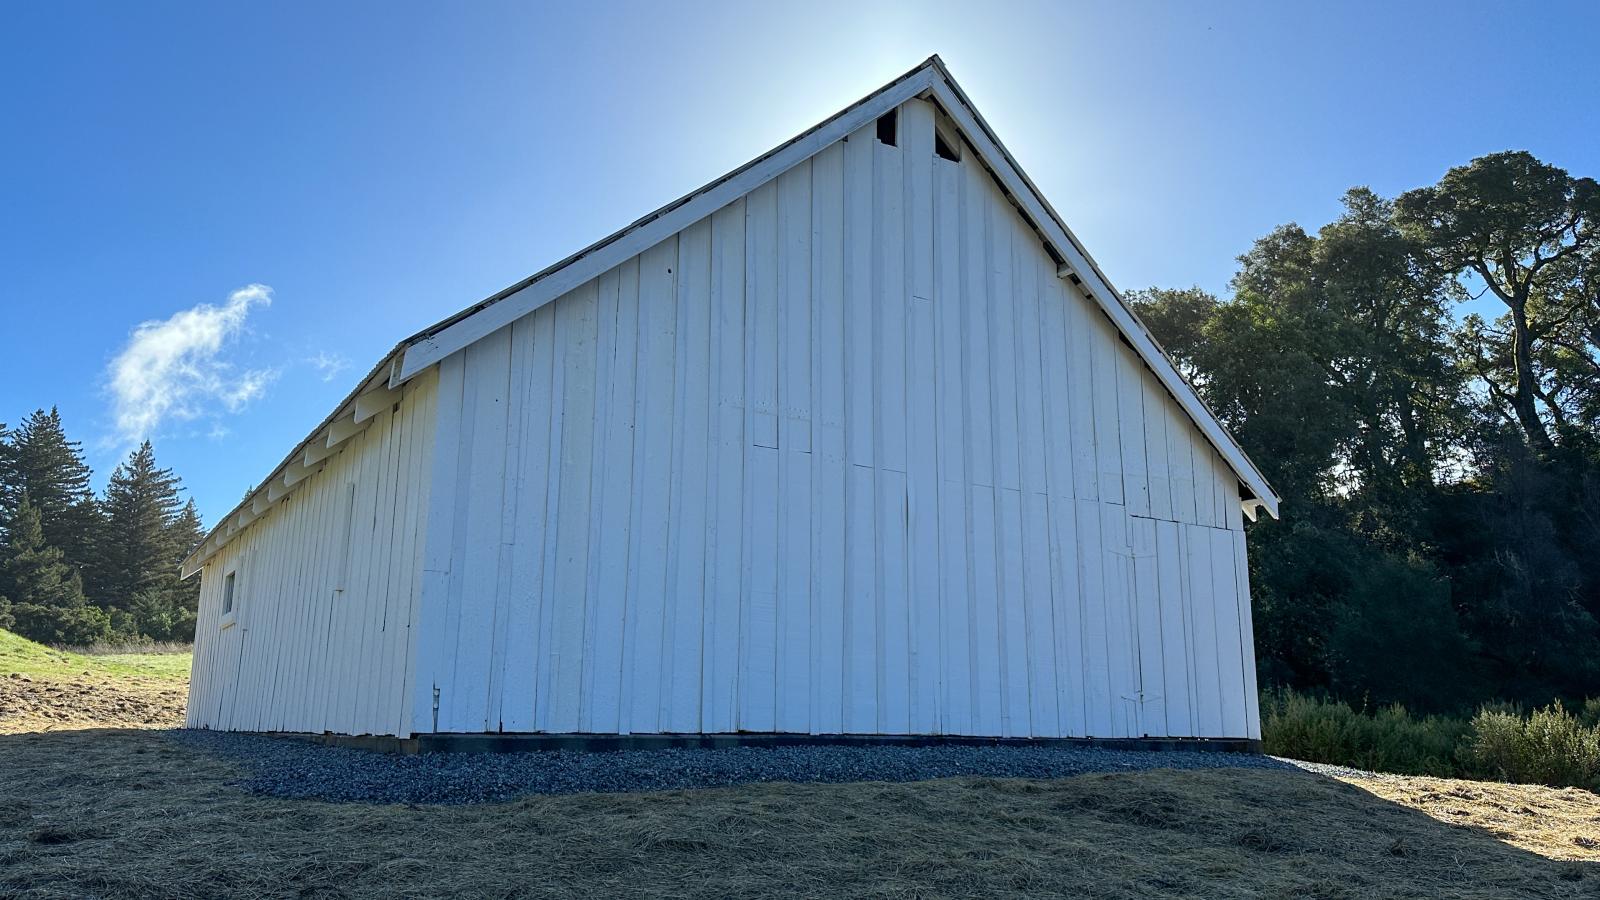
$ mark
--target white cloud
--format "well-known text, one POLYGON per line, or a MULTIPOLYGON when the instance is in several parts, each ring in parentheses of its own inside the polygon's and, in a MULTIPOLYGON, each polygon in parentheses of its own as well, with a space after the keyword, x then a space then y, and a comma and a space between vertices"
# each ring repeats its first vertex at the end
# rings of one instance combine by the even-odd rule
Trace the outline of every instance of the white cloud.
POLYGON ((223 358, 223 351, 238 338, 253 307, 271 305, 271 287, 253 284, 232 292, 223 306, 200 304, 164 319, 144 322, 134 328, 124 349, 108 364, 107 381, 112 398, 116 437, 130 444, 153 435, 165 422, 214 418, 219 412, 236 413, 262 394, 277 373, 271 369, 240 369, 223 358))
POLYGON ((344 356, 335 353, 331 354, 325 351, 319 351, 316 355, 306 360, 319 374, 323 382, 330 382, 340 373, 349 367, 350 363, 344 356))

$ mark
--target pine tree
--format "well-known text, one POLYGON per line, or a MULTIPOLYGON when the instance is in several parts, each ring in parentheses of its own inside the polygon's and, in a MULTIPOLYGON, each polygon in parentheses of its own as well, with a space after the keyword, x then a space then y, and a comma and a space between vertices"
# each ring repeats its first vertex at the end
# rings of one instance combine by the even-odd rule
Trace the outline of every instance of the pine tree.
POLYGON ((39 512, 25 492, 20 497, 16 512, 12 519, 4 560, 0 564, 7 576, 8 596, 14 603, 31 603, 59 607, 80 607, 85 603, 79 578, 64 561, 60 550, 46 544, 39 512))
POLYGON ((100 512, 90 487, 91 470, 84 461, 80 442, 68 440, 58 412, 54 407, 47 413, 41 409, 29 416, 15 429, 0 461, 0 523, 8 522, 17 515, 24 492, 40 517, 44 543, 61 551, 64 560, 82 578, 88 575, 96 556, 95 545, 101 522, 100 512))
POLYGON ((171 524, 172 535, 178 549, 179 563, 197 548, 206 535, 195 501, 191 498, 185 504, 171 524))
MULTIPOLYGON (((194 577, 183 581, 175 580, 171 594, 176 613, 168 639, 192 641, 198 613, 200 577, 194 577)), ((206 535, 195 501, 191 497, 168 528, 177 551, 177 557, 173 564, 173 571, 177 573, 183 560, 200 545, 206 535)))
MULTIPOLYGON (((8 518, 5 511, 5 497, 14 479, 12 462, 11 433, 4 423, 0 423, 0 557, 9 545, 9 536, 8 518)), ((11 622, 7 603, 0 599, 0 628, 9 628, 11 622)), ((0 570, 0 598, 4 598, 10 591, 9 583, 2 568, 0 570)))
POLYGON ((171 591, 176 577, 179 550, 172 527, 180 512, 179 481, 170 470, 157 467, 151 445, 147 440, 112 473, 102 502, 106 518, 101 557, 103 594, 111 607, 128 610, 137 595, 153 591, 165 594, 171 591))
POLYGON ((25 492, 18 496, 10 527, 4 557, 0 563, 10 595, 3 599, 8 623, 27 638, 47 643, 84 644, 110 636, 110 620, 106 612, 86 604, 79 575, 66 563, 60 550, 46 544, 39 513, 25 492))
POLYGON ((12 434, 4 422, 0 422, 0 539, 5 533, 4 499, 8 491, 8 486, 14 482, 13 467, 11 460, 12 452, 11 444, 12 434))

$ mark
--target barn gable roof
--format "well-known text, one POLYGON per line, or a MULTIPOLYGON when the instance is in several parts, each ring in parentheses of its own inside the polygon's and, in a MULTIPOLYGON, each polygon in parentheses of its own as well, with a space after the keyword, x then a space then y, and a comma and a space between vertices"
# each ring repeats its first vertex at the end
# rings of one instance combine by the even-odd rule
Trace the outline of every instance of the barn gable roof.
POLYGON ((313 433, 300 443, 265 481, 220 522, 184 564, 184 575, 190 575, 236 533, 307 475, 334 444, 338 425, 392 400, 401 385, 447 357, 523 317, 732 202, 911 99, 920 97, 937 105, 1037 234, 1058 265, 1058 276, 1067 279, 1101 309, 1251 493, 1242 503, 1252 517, 1258 505, 1277 517, 1279 499, 1264 476, 1182 376, 1162 348, 971 103, 937 55, 933 57, 830 118, 763 155, 533 275, 401 341, 313 433))

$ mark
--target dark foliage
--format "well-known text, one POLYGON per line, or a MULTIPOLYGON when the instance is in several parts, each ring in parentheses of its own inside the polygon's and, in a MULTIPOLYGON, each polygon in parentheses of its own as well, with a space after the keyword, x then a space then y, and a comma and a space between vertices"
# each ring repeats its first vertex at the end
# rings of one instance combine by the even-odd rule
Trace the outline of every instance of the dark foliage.
POLYGON ((1493 697, 1534 705, 1600 693, 1600 438, 1595 413, 1600 410, 1600 194, 1592 180, 1575 178, 1524 153, 1502 153, 1453 169, 1435 186, 1412 191, 1391 203, 1360 187, 1346 194, 1344 214, 1312 236, 1294 224, 1278 228, 1241 257, 1231 299, 1221 300, 1197 290, 1148 290, 1131 296, 1139 312, 1283 495, 1283 519, 1252 525, 1250 549, 1262 681, 1377 704, 1401 703, 1421 711, 1464 712, 1493 697), (1459 301, 1488 294, 1503 302, 1507 311, 1493 322, 1453 315, 1459 301))

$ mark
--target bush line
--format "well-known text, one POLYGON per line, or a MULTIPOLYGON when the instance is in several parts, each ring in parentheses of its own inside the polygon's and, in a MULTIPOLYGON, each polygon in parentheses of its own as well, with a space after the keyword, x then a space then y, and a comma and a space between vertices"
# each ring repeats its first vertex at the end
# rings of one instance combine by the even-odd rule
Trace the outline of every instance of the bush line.
POLYGON ((1511 704, 1485 704, 1471 719, 1437 715, 1416 716, 1400 704, 1361 710, 1341 701, 1279 689, 1262 692, 1263 747, 1268 754, 1380 772, 1577 787, 1600 791, 1600 698, 1589 698, 1576 713, 1557 701, 1527 714, 1511 704))

